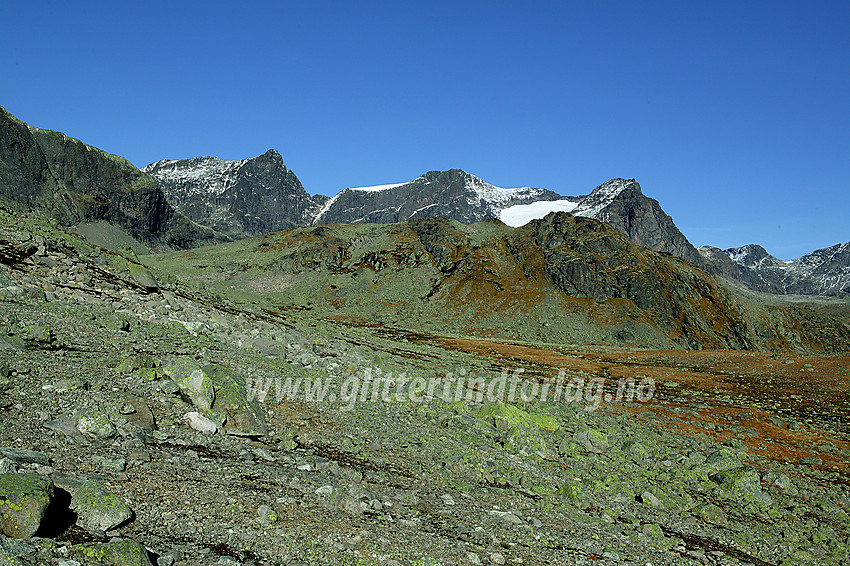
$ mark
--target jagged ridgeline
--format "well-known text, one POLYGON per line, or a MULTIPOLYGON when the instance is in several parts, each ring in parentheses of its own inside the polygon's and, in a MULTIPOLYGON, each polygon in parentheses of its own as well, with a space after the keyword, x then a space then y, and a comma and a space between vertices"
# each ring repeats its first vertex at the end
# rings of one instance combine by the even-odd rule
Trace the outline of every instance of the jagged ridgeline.
POLYGON ((184 281, 197 281, 226 296, 305 317, 327 318, 360 325, 379 324, 416 331, 550 342, 566 344, 605 343, 662 348, 798 349, 821 352, 848 348, 850 329, 835 319, 807 310, 756 305, 732 293, 701 269, 684 260, 635 245, 623 235, 600 221, 555 212, 515 230, 496 220, 468 225, 442 219, 425 219, 393 224, 339 224, 296 229, 199 250, 145 257, 147 263, 184 281))
POLYGON ((0 198, 6 206, 23 213, 43 215, 54 218, 63 226, 72 226, 87 222, 106 221, 119 227, 138 240, 155 247, 182 248, 223 240, 221 236, 192 222, 171 207, 156 181, 123 158, 106 153, 61 133, 28 126, 0 107, 0 198))
POLYGON ((194 221, 234 238, 240 238, 300 226, 310 225, 316 213, 327 198, 320 195, 311 198, 295 174, 285 166, 281 155, 272 149, 255 158, 232 161, 213 157, 200 157, 182 160, 162 160, 146 166, 143 170, 158 180, 169 202, 179 211, 194 221))

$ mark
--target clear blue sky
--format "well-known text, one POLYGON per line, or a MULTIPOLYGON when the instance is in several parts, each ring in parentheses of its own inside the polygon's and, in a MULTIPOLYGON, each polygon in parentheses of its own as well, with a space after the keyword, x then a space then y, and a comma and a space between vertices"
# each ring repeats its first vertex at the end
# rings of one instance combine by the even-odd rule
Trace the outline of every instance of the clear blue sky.
POLYGON ((498 186, 541 186, 566 195, 584 194, 611 177, 637 178, 647 195, 657 199, 695 245, 735 246, 755 241, 785 260, 850 238, 850 2, 833 2, 594 2, 403 2, 28 2, 12 0, 0 4, 0 105, 31 125, 60 131, 143 166, 158 159, 212 155, 230 159, 251 157, 275 147, 311 193, 333 194, 346 187, 405 181, 431 169, 462 168, 498 186))

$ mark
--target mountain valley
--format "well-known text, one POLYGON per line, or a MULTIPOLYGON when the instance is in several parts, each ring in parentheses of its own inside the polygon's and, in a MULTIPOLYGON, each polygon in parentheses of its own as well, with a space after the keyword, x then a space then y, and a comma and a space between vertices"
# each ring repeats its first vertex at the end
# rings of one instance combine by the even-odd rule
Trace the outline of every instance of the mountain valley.
POLYGON ((19 566, 265 566, 400 566, 645 564, 687 566, 850 564, 850 314, 847 244, 832 246, 786 263, 755 244, 727 250, 693 246, 634 179, 615 178, 576 198, 537 188, 502 189, 459 169, 427 172, 410 182, 345 189, 332 197, 312 196, 276 151, 236 162, 210 157, 159 161, 142 169, 60 133, 30 128, 0 108, 0 564, 19 566))

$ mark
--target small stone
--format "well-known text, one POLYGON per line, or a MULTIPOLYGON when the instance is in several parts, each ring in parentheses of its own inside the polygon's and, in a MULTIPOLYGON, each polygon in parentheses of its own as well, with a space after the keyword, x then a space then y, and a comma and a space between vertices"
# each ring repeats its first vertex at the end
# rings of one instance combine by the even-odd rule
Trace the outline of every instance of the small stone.
POLYGON ((93 545, 86 545, 78 548, 82 555, 86 557, 86 563, 93 562, 112 565, 131 566, 152 566, 146 549, 139 543, 131 539, 122 539, 116 538, 106 543, 93 545))
POLYGON ((258 517, 261 522, 265 524, 270 524, 275 522, 278 518, 277 513, 268 505, 264 504, 259 506, 258 511, 258 517))
POLYGON ((713 504, 706 503, 698 505, 692 510, 693 515, 704 521, 719 526, 727 526, 727 519, 725 514, 721 508, 713 504))
POLYGON ((576 442, 582 446, 589 452, 597 454, 603 454, 610 446, 610 444, 607 436, 604 432, 594 429, 587 429, 576 432, 573 438, 575 442, 576 442))
POLYGON ((192 429, 207 434, 214 434, 217 432, 218 428, 215 422, 201 414, 197 412, 190 412, 185 414, 183 418, 192 429))
POLYGON ((66 379, 61 379, 52 384, 52 390, 57 393, 64 393, 77 390, 89 390, 89 384, 84 378, 68 378, 66 379))
POLYGON ((494 552, 489 555, 490 564, 497 565, 504 565, 506 562, 505 556, 503 554, 494 552))
POLYGON ((456 503, 452 496, 449 494, 443 494, 441 497, 442 500, 444 505, 448 506, 452 506, 456 505, 456 503))
POLYGON ((180 391, 180 387, 173 381, 169 379, 164 379, 159 382, 159 386, 162 391, 167 394, 172 395, 180 391))
POLYGON ((333 486, 329 485, 324 485, 326 486, 322 486, 315 491, 316 494, 322 496, 329 496, 333 494, 334 490, 333 486))
POLYGON ((0 461, 0 474, 12 474, 17 472, 17 468, 14 462, 7 458, 2 458, 0 461))
POLYGON ((644 491, 640 496, 641 501, 646 504, 654 507, 663 508, 664 506, 663 502, 655 495, 648 491, 644 491))

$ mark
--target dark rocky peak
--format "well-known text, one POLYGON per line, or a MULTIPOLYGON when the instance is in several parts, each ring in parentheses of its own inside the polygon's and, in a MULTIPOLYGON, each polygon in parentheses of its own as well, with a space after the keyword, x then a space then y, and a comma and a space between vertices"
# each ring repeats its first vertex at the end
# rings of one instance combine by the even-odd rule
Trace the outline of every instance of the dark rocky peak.
POLYGON ((731 248, 724 250, 725 254, 736 263, 742 266, 751 268, 756 267, 767 267, 771 266, 776 267, 784 266, 785 262, 781 261, 770 254, 761 246, 756 244, 749 244, 744 246, 731 248))
POLYGON ((640 185, 633 179, 614 178, 596 187, 588 196, 583 198, 576 208, 572 211, 572 215, 593 218, 607 223, 628 237, 632 242, 656 251, 669 253, 698 265, 702 264, 703 260, 700 254, 675 225, 671 217, 664 212, 657 200, 647 197, 642 193, 640 185))
POLYGON ((276 150, 271 149, 261 155, 250 159, 230 160, 207 156, 181 160, 162 160, 149 165, 143 169, 152 175, 162 187, 169 202, 181 212, 197 222, 237 238, 309 224, 319 204, 324 202, 324 197, 315 200, 308 194, 295 174, 285 166, 282 156, 276 150))
POLYGON ((367 222, 392 223, 421 218, 442 217, 468 224, 499 216, 502 209, 513 205, 561 198, 556 193, 542 189, 526 187, 518 188, 500 188, 486 182, 476 176, 459 169, 451 169, 444 171, 429 171, 410 182, 366 187, 347 188, 326 202, 314 219, 313 224, 367 222))

